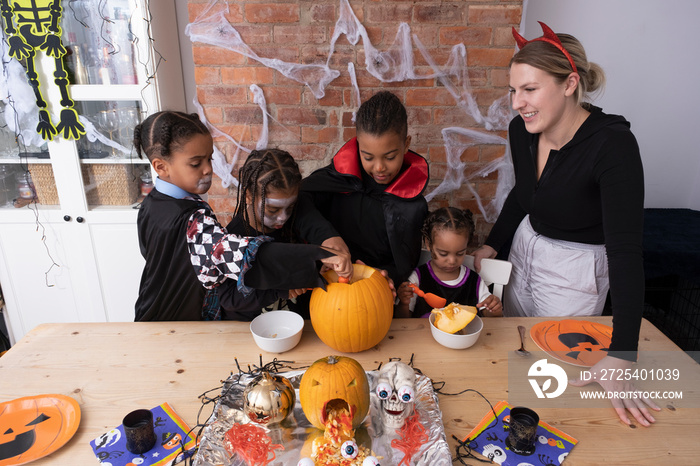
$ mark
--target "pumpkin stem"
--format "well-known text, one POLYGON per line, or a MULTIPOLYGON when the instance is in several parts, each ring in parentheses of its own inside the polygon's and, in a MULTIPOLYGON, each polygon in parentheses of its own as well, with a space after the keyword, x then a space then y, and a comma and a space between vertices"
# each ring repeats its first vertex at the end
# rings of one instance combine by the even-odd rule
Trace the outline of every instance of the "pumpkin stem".
POLYGON ((333 355, 327 357, 327 363, 330 364, 336 364, 338 361, 338 357, 333 355))

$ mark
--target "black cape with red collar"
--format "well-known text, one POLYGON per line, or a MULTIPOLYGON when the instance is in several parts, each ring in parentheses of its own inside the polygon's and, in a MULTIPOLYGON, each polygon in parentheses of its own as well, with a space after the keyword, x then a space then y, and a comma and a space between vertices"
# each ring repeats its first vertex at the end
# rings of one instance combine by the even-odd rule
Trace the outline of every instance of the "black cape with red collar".
MULTIPOLYGON (((379 185, 362 169, 357 141, 354 137, 340 149, 329 165, 314 172, 302 182, 302 196, 306 195, 311 197, 316 208, 331 225, 326 231, 336 231, 349 246, 353 260, 361 260, 368 265, 387 270, 396 285, 406 280, 418 262, 421 245, 421 228, 428 211, 427 203, 422 194, 429 180, 428 163, 423 157, 412 151, 405 153, 402 170, 389 185, 379 185)), ((313 242, 319 244, 327 238, 313 238, 313 242)), ((316 228, 320 233, 325 228, 316 228)))

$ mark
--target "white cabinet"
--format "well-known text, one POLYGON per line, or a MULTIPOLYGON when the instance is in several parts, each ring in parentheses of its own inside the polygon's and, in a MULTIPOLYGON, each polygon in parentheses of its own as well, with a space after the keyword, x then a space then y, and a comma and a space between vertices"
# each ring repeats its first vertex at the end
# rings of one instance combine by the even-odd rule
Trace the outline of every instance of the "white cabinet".
MULTIPOLYGON (((63 60, 69 67, 73 83, 69 89, 79 115, 95 126, 104 139, 91 141, 85 136, 76 142, 58 137, 40 147, 17 143, 7 128, 0 128, 0 279, 12 335, 16 341, 38 324, 49 322, 129 321, 134 319, 134 306, 144 262, 138 249, 136 221, 143 174, 151 174, 148 162, 137 157, 131 148, 134 127, 141 119, 163 107, 185 109, 182 83, 174 1, 152 1, 149 9, 144 0, 108 0, 101 2, 77 0, 63 3, 62 40, 72 53, 63 60), (22 206, 22 194, 26 194, 27 171, 34 186, 35 199, 22 206), (110 141, 118 143, 126 152, 112 146, 110 141), (151 24, 143 18, 157 18, 151 24)), ((54 60, 39 52, 36 59, 44 94, 55 124, 60 113, 60 92, 53 82, 54 60)))

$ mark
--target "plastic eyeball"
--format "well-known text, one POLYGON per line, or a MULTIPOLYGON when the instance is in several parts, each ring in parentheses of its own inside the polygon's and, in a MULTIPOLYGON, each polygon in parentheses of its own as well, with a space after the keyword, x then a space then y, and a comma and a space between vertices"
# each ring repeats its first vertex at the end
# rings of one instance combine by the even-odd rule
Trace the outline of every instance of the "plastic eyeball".
POLYGON ((399 389, 398 394, 399 398, 402 402, 407 403, 408 403, 414 400, 414 391, 412 387, 408 386, 403 386, 399 389))
POLYGON ((348 440, 343 443, 341 447, 341 455, 346 459, 352 459, 356 458, 359 452, 357 445, 354 441, 348 440))
POLYGON ((308 458, 302 458, 297 464, 297 466, 314 466, 314 462, 312 459, 308 458))
POLYGON ((363 461, 362 466, 380 466, 380 464, 377 458, 373 456, 369 456, 363 461))
POLYGON ((393 391, 392 387, 389 384, 385 383, 379 383, 376 389, 377 396, 382 400, 384 400, 388 399, 391 395, 393 391))

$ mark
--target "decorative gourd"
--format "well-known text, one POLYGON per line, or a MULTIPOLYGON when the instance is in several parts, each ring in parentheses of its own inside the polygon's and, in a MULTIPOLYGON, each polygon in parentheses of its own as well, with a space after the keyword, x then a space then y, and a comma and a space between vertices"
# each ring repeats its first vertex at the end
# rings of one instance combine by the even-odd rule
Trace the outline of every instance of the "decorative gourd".
POLYGON ((340 356, 328 356, 315 362, 307 369, 302 377, 299 388, 299 397, 303 412, 311 424, 318 429, 324 430, 327 418, 328 409, 337 409, 346 408, 353 418, 353 428, 360 426, 368 412, 370 399, 369 385, 365 371, 359 363, 352 358, 340 356))
POLYGON ((315 288, 310 298, 310 316, 312 325, 316 333, 325 344, 339 352, 360 352, 371 348, 379 343, 388 333, 393 315, 393 296, 386 279, 380 272, 371 267, 359 264, 353 264, 354 270, 351 283, 339 283, 338 275, 333 271, 326 272, 324 276, 328 282, 327 289, 315 288))
POLYGON ((434 309, 430 312, 435 315, 434 322, 435 327, 444 332, 453 334, 463 329, 473 320, 477 313, 476 307, 457 304, 458 303, 452 303, 445 307, 438 309, 434 309))
POLYGON ((290 381, 285 377, 278 375, 272 375, 267 372, 262 372, 262 374, 256 377, 247 384, 243 394, 244 402, 244 411, 251 420, 259 424, 271 424, 283 421, 292 411, 294 407, 296 398, 294 389, 290 381))

